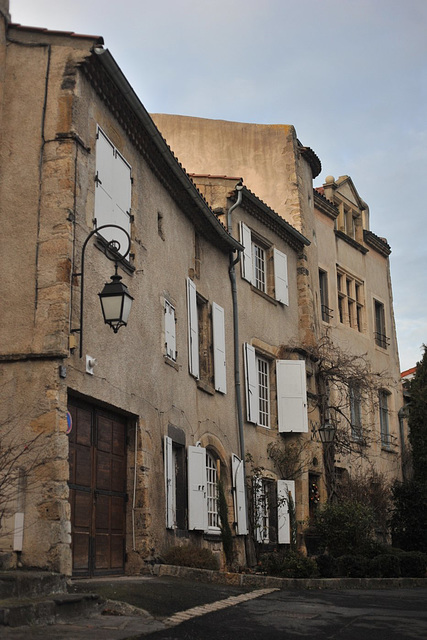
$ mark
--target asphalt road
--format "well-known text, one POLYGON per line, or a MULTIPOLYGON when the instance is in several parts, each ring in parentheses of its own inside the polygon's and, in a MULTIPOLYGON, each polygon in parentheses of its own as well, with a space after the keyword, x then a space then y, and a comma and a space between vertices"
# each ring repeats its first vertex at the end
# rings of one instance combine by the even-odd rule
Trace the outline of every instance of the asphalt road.
POLYGON ((207 640, 211 638, 226 640, 299 640, 306 639, 316 640, 427 640, 427 589, 396 589, 392 590, 306 591, 278 591, 214 612, 196 616, 176 626, 140 637, 167 640, 207 640))

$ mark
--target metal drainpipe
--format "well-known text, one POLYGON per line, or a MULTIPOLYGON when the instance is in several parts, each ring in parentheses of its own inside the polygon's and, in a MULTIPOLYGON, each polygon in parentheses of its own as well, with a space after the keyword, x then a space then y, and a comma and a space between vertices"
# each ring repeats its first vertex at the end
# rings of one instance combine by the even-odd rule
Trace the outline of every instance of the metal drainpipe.
MULTIPOLYGON (((243 468, 245 473, 245 455, 242 406, 241 391, 239 356, 239 331, 238 316, 237 293, 235 266, 240 260, 241 255, 239 251, 237 258, 233 260, 233 254, 230 252, 230 261, 229 274, 231 283, 231 287, 233 308, 234 349, 234 373, 238 422, 240 450, 240 454, 243 464, 243 468)), ((236 186, 237 194, 237 201, 229 208, 227 216, 227 229, 229 234, 232 235, 232 228, 231 213, 242 203, 242 194, 243 186, 240 181, 236 186)))

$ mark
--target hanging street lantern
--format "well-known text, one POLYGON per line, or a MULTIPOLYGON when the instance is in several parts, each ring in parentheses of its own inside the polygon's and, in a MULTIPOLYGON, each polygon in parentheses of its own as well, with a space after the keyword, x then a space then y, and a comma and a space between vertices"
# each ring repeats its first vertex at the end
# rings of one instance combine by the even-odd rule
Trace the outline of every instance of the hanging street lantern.
POLYGON ((115 268, 115 274, 111 276, 111 282, 106 282, 102 291, 99 295, 100 300, 105 324, 108 324, 113 330, 116 334, 121 326, 126 326, 131 308, 132 302, 134 298, 130 295, 127 286, 121 281, 122 277, 117 272, 117 262, 115 268))

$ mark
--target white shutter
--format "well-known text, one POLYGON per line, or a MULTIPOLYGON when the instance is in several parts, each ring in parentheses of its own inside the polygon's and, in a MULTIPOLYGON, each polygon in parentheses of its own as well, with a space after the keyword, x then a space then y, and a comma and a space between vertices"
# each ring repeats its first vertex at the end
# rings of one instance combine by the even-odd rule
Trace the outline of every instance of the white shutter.
POLYGON ((188 330, 189 352, 189 373, 198 379, 199 377, 199 349, 198 326, 197 297, 195 283, 189 278, 187 278, 187 296, 188 318, 188 330))
POLYGON ((277 483, 278 511, 278 544, 290 544, 291 540, 291 532, 289 508, 289 496, 291 496, 295 506, 295 482, 290 480, 278 480, 277 483))
POLYGON ((265 533, 263 527, 264 499, 263 501, 263 484, 262 479, 258 477, 253 477, 253 488, 254 510, 254 528, 255 538, 257 542, 263 542, 265 538, 265 533))
POLYGON ((121 155, 116 151, 115 157, 114 174, 114 192, 113 196, 114 200, 114 216, 117 224, 130 233, 130 220, 131 198, 131 168, 121 155))
MULTIPOLYGON (((98 128, 98 135, 96 145, 96 168, 97 176, 95 194, 95 211, 94 215, 98 227, 109 224, 117 225, 124 229, 130 234, 131 181, 131 167, 118 152, 102 131, 98 128)), ((116 240, 120 242, 121 254, 128 250, 128 241, 125 235, 116 229, 105 229, 100 233, 107 241, 116 240)))
POLYGON ((243 461, 234 454, 232 454, 232 482, 234 493, 234 504, 236 528, 236 535, 248 535, 246 503, 246 493, 243 461))
POLYGON ((173 484, 173 475, 174 471, 173 466, 173 458, 172 439, 166 435, 164 438, 164 458, 165 480, 166 515, 166 528, 174 528, 174 507, 173 484))
POLYGON ((206 463, 206 448, 190 446, 188 448, 188 524, 189 530, 201 530, 206 531, 208 523, 207 504, 207 486, 206 463))
POLYGON ((175 361, 176 359, 176 333, 175 314, 175 310, 173 306, 167 301, 165 301, 164 316, 165 314, 165 339, 166 355, 175 361))
POLYGON ((97 221, 97 227, 106 224, 113 224, 114 216, 113 209, 114 211, 114 190, 113 181, 115 158, 115 148, 99 128, 98 131, 96 145, 96 177, 95 200, 95 217, 97 221))
POLYGON ((252 262, 252 238, 250 228, 242 222, 240 222, 240 237, 241 243, 244 247, 244 251, 242 255, 241 263, 242 267, 242 277, 252 283, 253 278, 252 271, 253 271, 252 262))
POLYGON ((213 341, 214 360, 215 389, 226 394, 226 370, 225 347, 225 332, 224 309, 213 301, 212 306, 213 341))
POLYGON ((288 277, 287 264, 287 256, 283 253, 276 249, 275 248, 273 253, 274 257, 274 265, 275 287, 275 299, 286 305, 289 305, 288 277))
POLYGON ((308 432, 307 400, 306 385, 306 374, 305 361, 278 360, 276 363, 277 387, 278 423, 278 428, 279 432, 308 432))
POLYGON ((244 347, 245 381, 246 395, 247 421, 257 424, 258 419, 259 403, 258 382, 257 378, 256 361, 255 349, 249 344, 245 342, 244 347))

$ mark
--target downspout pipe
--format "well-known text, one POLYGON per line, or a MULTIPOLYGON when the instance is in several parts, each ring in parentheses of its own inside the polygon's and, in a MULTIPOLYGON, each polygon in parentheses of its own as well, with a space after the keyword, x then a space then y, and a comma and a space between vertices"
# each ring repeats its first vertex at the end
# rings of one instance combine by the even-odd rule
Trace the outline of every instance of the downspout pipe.
MULTIPOLYGON (((240 374, 239 341, 238 307, 237 298, 237 289, 235 265, 239 262, 241 255, 240 251, 235 259, 233 253, 230 253, 230 260, 229 275, 231 284, 233 315, 234 345, 234 377, 236 396, 240 453, 243 464, 243 468, 245 472, 245 454, 242 405, 240 374)), ((227 216, 227 229, 229 234, 232 235, 232 224, 231 213, 242 203, 242 193, 243 189, 242 180, 236 185, 237 197, 236 202, 229 208, 227 216)))

